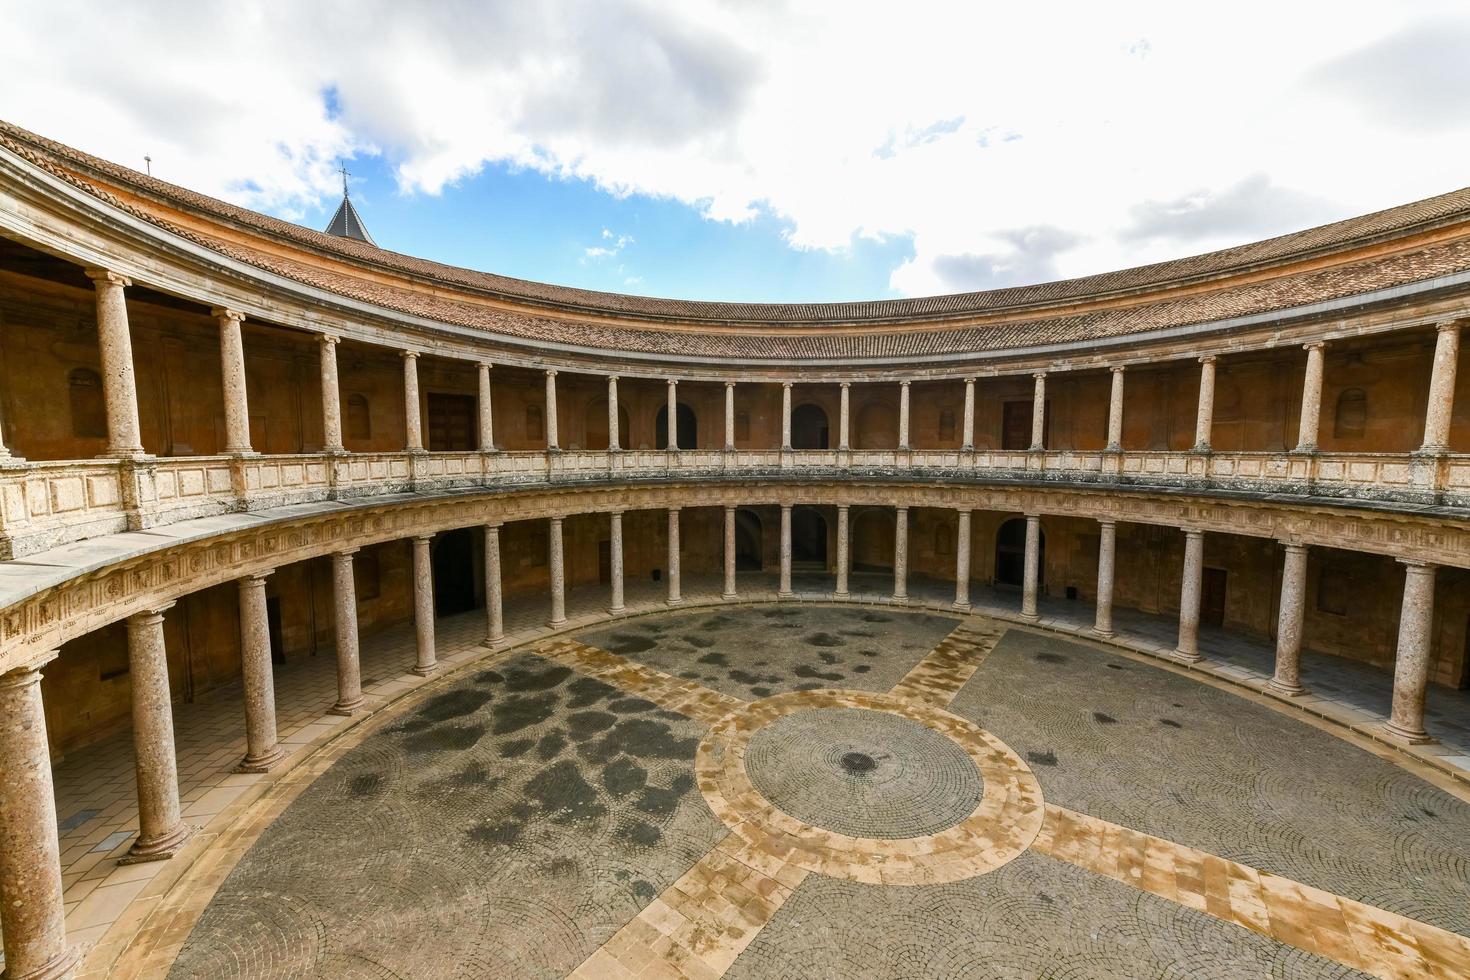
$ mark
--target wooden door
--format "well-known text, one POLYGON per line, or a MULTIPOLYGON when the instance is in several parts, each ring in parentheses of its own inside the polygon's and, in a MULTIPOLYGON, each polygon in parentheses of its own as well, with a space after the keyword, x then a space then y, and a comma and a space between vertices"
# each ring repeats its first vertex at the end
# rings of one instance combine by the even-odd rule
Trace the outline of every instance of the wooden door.
POLYGON ((428 421, 428 439, 427 448, 433 451, 466 452, 475 450, 478 435, 477 400, 475 396, 454 394, 429 393, 427 397, 428 421))

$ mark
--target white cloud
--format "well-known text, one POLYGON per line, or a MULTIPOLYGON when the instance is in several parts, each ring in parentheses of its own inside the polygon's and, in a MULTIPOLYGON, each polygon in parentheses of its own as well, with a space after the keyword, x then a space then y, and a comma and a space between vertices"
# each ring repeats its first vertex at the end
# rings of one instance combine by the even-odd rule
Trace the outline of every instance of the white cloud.
POLYGON ((604 228, 601 233, 601 239, 605 244, 584 248, 584 258, 603 259, 616 256, 621 253, 626 246, 633 243, 635 239, 629 235, 614 235, 610 229, 604 228))
MULTIPOLYGON (((151 152, 157 176, 290 218, 337 195, 336 159, 379 152, 394 166, 402 192, 435 194, 493 162, 589 181, 614 194, 645 193, 683 201, 715 221, 743 221, 764 212, 787 222, 791 249, 844 249, 861 237, 911 236, 914 256, 892 271, 892 288, 914 294, 1081 274, 1206 250, 1463 186, 1470 145, 1463 46, 1470 29, 1461 1, 1238 3, 1226 8, 1165 2, 1040 4, 794 0, 568 0, 558 3, 439 4, 359 0, 304 4, 140 1, 104 15, 82 0, 0 0, 11 83, 0 89, 0 117, 135 167, 151 152)), ((592 261, 613 256, 622 247, 611 233, 585 252, 592 261)))

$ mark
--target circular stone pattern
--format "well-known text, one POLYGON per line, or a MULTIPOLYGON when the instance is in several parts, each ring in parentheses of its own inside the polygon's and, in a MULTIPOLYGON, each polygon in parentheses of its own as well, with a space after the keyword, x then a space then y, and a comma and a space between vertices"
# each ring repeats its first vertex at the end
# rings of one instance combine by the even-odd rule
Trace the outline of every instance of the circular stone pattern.
POLYGON ((974 761, 961 745, 919 722, 887 712, 847 708, 815 708, 790 714, 759 730, 745 749, 745 769, 753 787, 784 812, 802 822, 853 837, 892 839, 928 836, 953 826, 970 816, 981 801, 984 782, 974 761))
POLYGON ((700 790, 716 816, 766 860, 829 876, 876 884, 899 885, 939 884, 967 879, 994 870, 1023 853, 1040 833, 1045 808, 1038 782, 1024 762, 1003 742, 967 720, 921 701, 867 692, 820 690, 785 693, 743 705, 715 723, 697 751, 696 766, 700 790))

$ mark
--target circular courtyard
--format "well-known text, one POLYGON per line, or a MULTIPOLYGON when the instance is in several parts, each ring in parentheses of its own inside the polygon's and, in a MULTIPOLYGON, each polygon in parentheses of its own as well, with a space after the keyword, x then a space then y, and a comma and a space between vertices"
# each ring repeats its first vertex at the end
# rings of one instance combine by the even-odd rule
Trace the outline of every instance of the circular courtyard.
POLYGON ((482 659, 344 735, 344 752, 265 825, 207 901, 172 968, 173 977, 679 976, 787 977, 1244 976, 1324 977, 1408 975, 1470 951, 1470 804, 1393 763, 1271 705, 1105 648, 983 619, 887 608, 778 604, 673 612, 624 620, 482 659))

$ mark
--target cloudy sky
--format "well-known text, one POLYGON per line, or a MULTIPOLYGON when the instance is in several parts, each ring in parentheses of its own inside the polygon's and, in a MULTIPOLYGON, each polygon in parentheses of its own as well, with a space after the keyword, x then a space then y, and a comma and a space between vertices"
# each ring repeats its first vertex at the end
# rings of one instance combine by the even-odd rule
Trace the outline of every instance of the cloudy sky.
POLYGON ((351 170, 353 199, 382 247, 511 275, 628 292, 717 299, 822 300, 959 291, 1074 276, 1228 246, 1470 185, 1470 12, 1463 0, 1040 3, 688 0, 250 2, 130 0, 109 10, 70 0, 0 0, 0 34, 7 38, 0 118, 139 169, 148 153, 156 176, 291 220, 321 228, 340 198, 339 160, 351 170))

